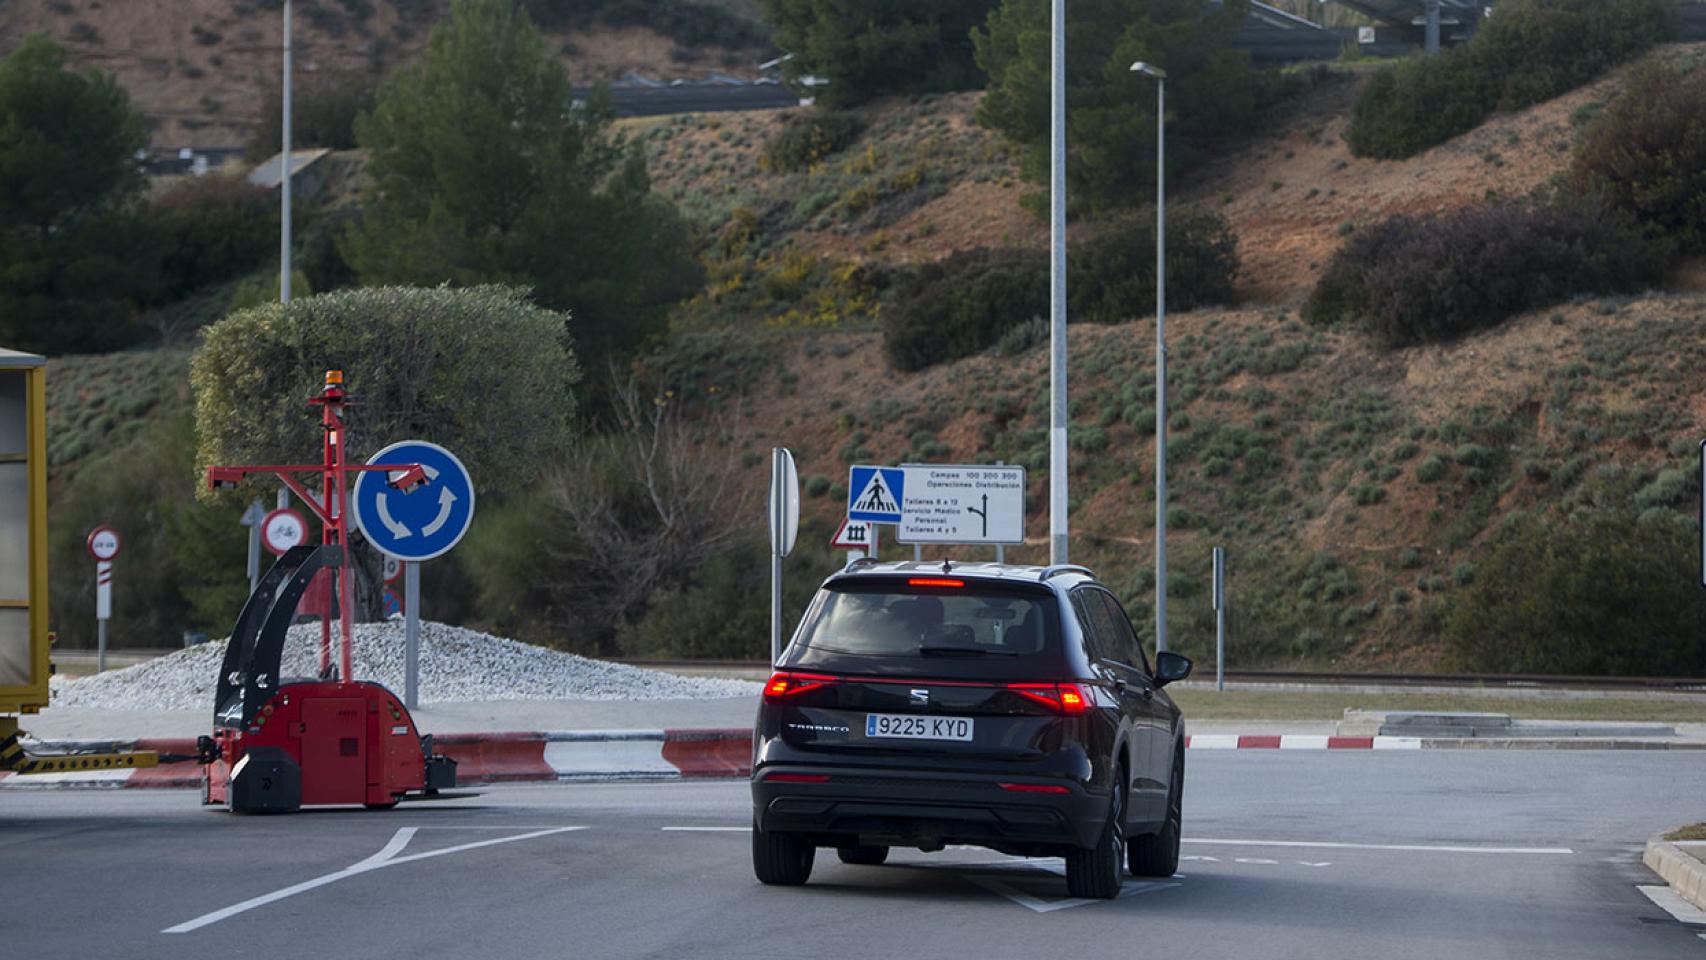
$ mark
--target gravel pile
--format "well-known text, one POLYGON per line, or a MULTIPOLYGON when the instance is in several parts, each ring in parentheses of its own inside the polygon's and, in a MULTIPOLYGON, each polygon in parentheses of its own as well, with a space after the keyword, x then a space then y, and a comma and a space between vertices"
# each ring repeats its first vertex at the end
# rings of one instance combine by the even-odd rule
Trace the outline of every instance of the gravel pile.
MULTIPOLYGON (((420 632, 420 699, 421 703, 514 700, 632 700, 699 699, 756 695, 762 685, 742 680, 687 677, 582 657, 467 629, 423 621, 420 632)), ((128 668, 78 679, 55 676, 51 681, 54 706, 134 710, 212 709, 226 641, 213 641, 128 668)), ((404 685, 404 624, 392 622, 355 625, 354 670, 357 679, 378 681, 401 695, 404 685)), ((285 646, 281 672, 283 677, 312 677, 318 670, 319 623, 291 627, 285 646)), ((338 655, 334 628, 334 664, 338 655)))

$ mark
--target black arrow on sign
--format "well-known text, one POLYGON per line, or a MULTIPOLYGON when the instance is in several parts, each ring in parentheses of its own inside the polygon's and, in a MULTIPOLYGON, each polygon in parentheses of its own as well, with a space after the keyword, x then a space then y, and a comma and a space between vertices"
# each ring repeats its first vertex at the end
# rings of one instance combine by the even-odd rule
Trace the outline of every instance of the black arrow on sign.
POLYGON ((982 496, 983 510, 972 507, 966 507, 968 512, 978 515, 982 518, 982 536, 987 538, 988 532, 987 504, 988 494, 982 496))

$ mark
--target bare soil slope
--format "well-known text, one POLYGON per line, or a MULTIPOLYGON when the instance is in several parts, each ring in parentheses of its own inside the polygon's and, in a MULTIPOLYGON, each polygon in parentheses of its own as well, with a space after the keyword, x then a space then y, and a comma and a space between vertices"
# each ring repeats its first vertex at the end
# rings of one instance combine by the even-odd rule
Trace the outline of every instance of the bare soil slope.
MULTIPOLYGON (((13 50, 28 34, 42 33, 68 47, 75 61, 115 75, 153 124, 153 143, 160 147, 240 147, 260 117, 266 91, 277 87, 281 63, 282 17, 278 0, 5 0, 0 3, 0 57, 13 50)), ((358 71, 381 75, 412 59, 422 48, 433 25, 447 16, 448 0, 386 0, 347 4, 331 0, 296 0, 294 58, 303 78, 324 71, 358 71)), ((667 76, 699 76, 712 69, 751 76, 756 59, 744 54, 724 62, 726 50, 685 50, 666 37, 643 28, 598 28, 548 35, 563 51, 563 60, 575 82, 615 79, 630 71, 667 76)))

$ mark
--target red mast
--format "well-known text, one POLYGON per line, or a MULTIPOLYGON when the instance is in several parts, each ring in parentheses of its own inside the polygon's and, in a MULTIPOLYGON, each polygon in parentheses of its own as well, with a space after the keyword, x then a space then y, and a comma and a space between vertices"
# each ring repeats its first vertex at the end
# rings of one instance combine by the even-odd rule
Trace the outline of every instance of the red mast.
MULTIPOLYGON (((253 465, 208 468, 209 488, 234 487, 250 474, 273 473, 316 514, 322 525, 322 544, 341 546, 343 557, 335 572, 342 641, 339 678, 344 682, 353 681, 353 584, 348 523, 348 475, 353 472, 384 471, 396 474, 389 482, 405 493, 427 482, 420 464, 348 464, 346 457, 347 436, 341 413, 349 398, 345 391, 342 370, 326 371, 324 391, 307 402, 321 408, 323 435, 321 464, 308 465, 253 465), (318 495, 303 486, 295 474, 320 474, 320 491, 318 495)), ((320 676, 325 677, 331 664, 331 618, 329 605, 321 611, 320 676)))

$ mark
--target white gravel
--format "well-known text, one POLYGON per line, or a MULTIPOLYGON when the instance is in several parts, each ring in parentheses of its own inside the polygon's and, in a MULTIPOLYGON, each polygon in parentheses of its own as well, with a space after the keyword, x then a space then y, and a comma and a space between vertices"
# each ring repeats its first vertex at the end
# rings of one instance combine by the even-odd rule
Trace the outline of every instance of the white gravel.
MULTIPOLYGON (((757 695, 762 685, 744 680, 688 677, 592 659, 435 622, 421 623, 419 695, 422 703, 534 700, 636 700, 703 699, 757 695)), ((124 710, 212 709, 226 641, 213 641, 127 668, 85 678, 54 677, 51 682, 53 706, 124 710)), ((355 625, 354 672, 357 679, 378 681, 401 695, 404 682, 404 625, 399 621, 355 625)), ((281 674, 285 678, 314 676, 318 667, 319 623, 291 627, 286 641, 281 674)), ((334 664, 338 656, 334 625, 334 664)))

